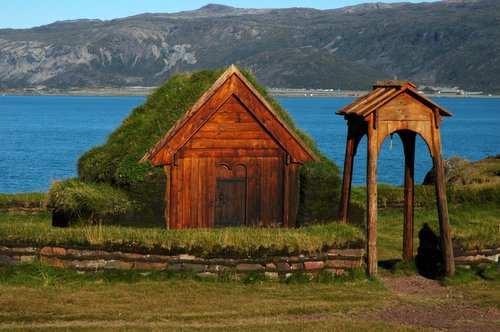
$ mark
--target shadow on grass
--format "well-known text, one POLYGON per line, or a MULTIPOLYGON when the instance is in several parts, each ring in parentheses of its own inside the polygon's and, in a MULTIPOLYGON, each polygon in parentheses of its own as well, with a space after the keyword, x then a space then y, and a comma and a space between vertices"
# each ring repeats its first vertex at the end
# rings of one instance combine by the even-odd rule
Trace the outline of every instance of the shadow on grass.
POLYGON ((417 273, 424 277, 431 279, 438 279, 442 278, 444 274, 442 253, 439 238, 430 227, 428 224, 424 224, 419 233, 419 247, 414 261, 406 262, 401 259, 392 259, 381 261, 379 261, 378 266, 382 269, 386 270, 392 273, 392 274, 405 275, 417 273))
POLYGON ((443 255, 439 236, 434 233, 434 232, 426 222, 419 232, 418 236, 419 238, 419 245, 416 258, 415 259, 415 263, 418 273, 427 278, 434 279, 441 279, 444 275, 444 268, 443 255))

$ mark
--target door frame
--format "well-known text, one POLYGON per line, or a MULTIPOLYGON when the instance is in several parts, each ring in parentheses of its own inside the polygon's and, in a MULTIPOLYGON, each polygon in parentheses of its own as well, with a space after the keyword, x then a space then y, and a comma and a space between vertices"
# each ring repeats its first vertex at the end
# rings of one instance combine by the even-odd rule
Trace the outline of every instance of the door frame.
POLYGON ((248 166, 240 161, 238 160, 224 160, 222 161, 217 161, 215 165, 216 173, 214 178, 215 196, 215 202, 213 210, 213 227, 217 227, 217 184, 220 179, 222 181, 227 180, 238 180, 244 183, 244 205, 243 218, 242 223, 238 226, 247 226, 248 220, 248 166), (225 168, 227 173, 233 173, 238 171, 237 168, 240 167, 244 170, 244 176, 236 174, 232 174, 229 176, 218 176, 218 170, 219 166, 225 168))

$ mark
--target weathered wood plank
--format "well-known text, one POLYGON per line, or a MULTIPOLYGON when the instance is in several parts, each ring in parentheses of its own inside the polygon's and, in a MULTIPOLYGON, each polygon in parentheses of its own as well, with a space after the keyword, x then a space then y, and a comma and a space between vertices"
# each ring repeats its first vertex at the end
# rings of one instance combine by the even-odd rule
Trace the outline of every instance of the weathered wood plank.
POLYGON ((374 117, 372 113, 369 118, 368 127, 368 141, 367 164, 367 271, 370 276, 375 276, 377 273, 377 244, 376 246, 377 238, 377 170, 378 148, 377 135, 374 126, 374 117))
POLYGON ((404 212, 403 243, 403 259, 410 262, 413 258, 413 246, 414 224, 414 173, 415 151, 416 134, 413 132, 398 132, 403 144, 405 160, 404 183, 404 197, 405 201, 404 212))

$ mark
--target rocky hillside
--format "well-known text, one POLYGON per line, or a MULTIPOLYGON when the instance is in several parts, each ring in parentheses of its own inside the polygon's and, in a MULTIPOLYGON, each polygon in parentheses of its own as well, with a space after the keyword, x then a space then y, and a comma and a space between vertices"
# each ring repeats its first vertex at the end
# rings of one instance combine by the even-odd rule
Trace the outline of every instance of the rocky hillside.
POLYGON ((367 88, 376 79, 397 77, 412 80, 422 84, 457 86, 471 90, 500 92, 500 0, 449 0, 440 2, 416 4, 381 4, 363 5, 333 10, 295 9, 240 9, 217 5, 208 5, 198 10, 171 14, 146 14, 108 21, 90 20, 66 21, 29 29, 0 29, 0 87, 9 88, 43 85, 57 88, 80 87, 157 85, 177 71, 225 66, 233 62, 253 70, 263 83, 276 87, 291 87, 361 89, 367 88))

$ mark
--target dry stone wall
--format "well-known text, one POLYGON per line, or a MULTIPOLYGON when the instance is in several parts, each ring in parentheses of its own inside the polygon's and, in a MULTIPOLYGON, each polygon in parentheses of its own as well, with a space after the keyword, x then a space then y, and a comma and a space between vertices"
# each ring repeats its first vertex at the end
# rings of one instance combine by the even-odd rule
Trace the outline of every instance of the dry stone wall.
MULTIPOLYGON (((29 263, 38 260, 42 263, 53 267, 68 268, 86 271, 113 270, 162 271, 186 271, 196 273, 202 276, 216 276, 223 273, 245 274, 253 272, 260 272, 271 278, 277 278, 281 275, 286 275, 299 272, 313 274, 324 271, 337 275, 344 275, 350 270, 364 267, 364 249, 333 249, 318 255, 277 256, 258 259, 210 258, 202 258, 187 254, 173 255, 164 255, 101 250, 97 249, 82 249, 57 246, 39 246, 0 245, 0 264, 14 264, 29 263)), ((455 248, 455 261, 457 265, 468 266, 485 263, 492 264, 499 264, 500 248, 491 249, 463 250, 455 248)))
POLYGON ((25 246, 0 245, 0 264, 15 264, 32 262, 38 259, 42 263, 53 267, 70 268, 80 270, 93 271, 110 269, 123 270, 134 270, 145 271, 149 270, 166 271, 190 271, 205 276, 215 275, 228 272, 238 274, 243 274, 253 272, 264 272, 266 276, 278 278, 280 274, 286 274, 299 272, 316 273, 320 271, 326 271, 336 275, 342 275, 353 269, 362 267, 364 263, 364 249, 333 249, 319 255, 309 256, 304 255, 280 257, 271 257, 259 259, 209 258, 203 258, 185 254, 172 256, 151 254, 133 253, 118 251, 109 251, 94 249, 79 249, 56 246, 45 246, 41 247, 25 246))

